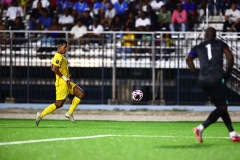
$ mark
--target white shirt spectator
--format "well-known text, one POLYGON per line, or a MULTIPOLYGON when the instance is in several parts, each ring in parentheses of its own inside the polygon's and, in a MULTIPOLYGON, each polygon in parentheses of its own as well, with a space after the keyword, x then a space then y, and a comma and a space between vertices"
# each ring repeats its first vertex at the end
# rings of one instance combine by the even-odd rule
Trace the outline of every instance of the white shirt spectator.
POLYGON ((21 6, 16 6, 18 7, 14 6, 10 6, 7 11, 6 16, 9 17, 10 20, 14 21, 16 18, 17 17, 23 17, 24 15, 23 11, 21 6))
POLYGON ((164 4, 164 2, 160 0, 158 3, 156 0, 153 0, 150 4, 153 10, 155 11, 159 11, 164 4))
POLYGON ((117 0, 111 0, 111 2, 113 5, 117 2, 119 1, 117 0))
POLYGON ((92 25, 89 27, 90 31, 91 29, 93 33, 98 35, 102 33, 104 30, 103 26, 99 24, 95 27, 96 26, 92 25))
POLYGON ((115 8, 112 8, 110 11, 109 9, 105 11, 105 18, 112 18, 116 15, 116 11, 115 8))
POLYGON ((87 33, 87 29, 86 26, 82 25, 80 28, 78 25, 77 25, 73 26, 73 27, 70 32, 70 34, 72 34, 74 39, 77 39, 81 37, 85 34, 87 33))
POLYGON ((69 15, 68 16, 64 15, 63 15, 59 17, 59 24, 73 24, 74 23, 74 19, 73 16, 69 15))
POLYGON ((238 21, 236 20, 240 18, 240 11, 236 9, 234 12, 232 9, 228 9, 225 14, 227 16, 229 16, 230 20, 232 20, 234 22, 238 21))
POLYGON ((141 19, 143 18, 138 18, 135 23, 135 27, 137 28, 141 26, 145 26, 144 27, 148 25, 151 25, 151 22, 149 18, 141 19))
MULTIPOLYGON (((50 4, 48 0, 41 0, 42 8, 45 8, 49 7, 50 4)), ((37 4, 39 0, 34 0, 34 1, 32 5, 32 9, 37 8, 37 4)))

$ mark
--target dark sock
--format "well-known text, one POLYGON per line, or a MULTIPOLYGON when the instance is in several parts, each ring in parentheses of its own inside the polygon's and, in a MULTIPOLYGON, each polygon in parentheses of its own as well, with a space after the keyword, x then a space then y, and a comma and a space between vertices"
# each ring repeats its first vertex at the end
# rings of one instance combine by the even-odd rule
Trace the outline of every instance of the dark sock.
POLYGON ((216 122, 221 115, 221 113, 222 113, 220 109, 216 108, 218 109, 213 110, 210 114, 206 121, 205 122, 204 121, 202 125, 204 126, 204 130, 205 129, 211 124, 216 122))
POLYGON ((229 132, 235 131, 234 130, 232 124, 231 119, 227 111, 225 112, 221 115, 221 117, 225 124, 229 132))

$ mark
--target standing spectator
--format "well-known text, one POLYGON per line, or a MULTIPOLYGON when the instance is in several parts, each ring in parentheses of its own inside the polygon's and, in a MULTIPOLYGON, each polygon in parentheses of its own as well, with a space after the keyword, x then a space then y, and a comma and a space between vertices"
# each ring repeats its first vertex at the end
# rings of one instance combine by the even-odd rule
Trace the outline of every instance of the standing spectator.
POLYGON ((152 8, 155 12, 158 12, 164 4, 165 3, 161 0, 152 0, 150 3, 150 4, 152 8))
POLYGON ((13 24, 14 25, 16 17, 23 17, 24 15, 23 11, 21 6, 18 5, 18 0, 13 0, 12 3, 12 4, 8 9, 6 14, 7 20, 7 25, 8 29, 10 26, 11 28, 13 24))
POLYGON ((175 9, 172 15, 171 20, 170 29, 173 33, 176 29, 179 29, 184 32, 186 31, 187 21, 187 14, 186 10, 184 10, 182 9, 182 5, 180 2, 177 6, 177 9, 175 9))
POLYGON ((167 31, 170 31, 169 27, 171 20, 171 12, 167 10, 165 5, 164 4, 161 8, 161 12, 159 12, 158 18, 159 30, 161 31, 165 31, 163 30, 167 31))
POLYGON ((61 26, 63 29, 64 30, 65 30, 69 31, 72 27, 74 24, 74 18, 70 13, 70 8, 65 8, 64 13, 64 15, 60 16, 58 22, 61 26))
POLYGON ((125 19, 125 14, 128 10, 128 3, 126 1, 122 0, 117 0, 119 1, 114 4, 114 8, 116 9, 117 15, 122 16, 120 17, 125 19))
POLYGON ((48 15, 48 11, 45 9, 43 9, 42 14, 43 15, 39 17, 38 22, 38 29, 41 30, 46 30, 50 25, 51 27, 52 18, 48 15))
POLYGON ((223 32, 226 32, 228 27, 232 28, 231 29, 231 31, 232 31, 236 30, 239 34, 240 32, 240 11, 238 10, 237 9, 236 3, 232 3, 231 8, 232 9, 228 9, 226 12, 225 16, 225 20, 223 28, 223 32))

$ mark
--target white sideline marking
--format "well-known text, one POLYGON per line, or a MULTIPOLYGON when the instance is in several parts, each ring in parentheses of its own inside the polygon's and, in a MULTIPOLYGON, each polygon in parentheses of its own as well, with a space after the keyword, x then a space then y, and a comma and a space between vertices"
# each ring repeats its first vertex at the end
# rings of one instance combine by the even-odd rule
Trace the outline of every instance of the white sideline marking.
POLYGON ((47 139, 31 140, 22 141, 6 142, 2 142, 1 141, 0 146, 9 145, 21 144, 32 143, 46 142, 55 141, 60 141, 71 140, 86 139, 100 138, 105 137, 109 137, 113 135, 95 135, 97 136, 93 136, 77 137, 61 138, 55 138, 47 139))
MULTIPOLYGON (((185 136, 166 136, 148 135, 113 135, 109 134, 107 135, 98 135, 92 136, 78 137, 60 138, 43 139, 37 140, 30 140, 22 141, 6 142, 2 142, 1 141, 0 146, 12 145, 19 144, 36 143, 43 142, 60 141, 70 140, 87 139, 101 138, 106 137, 126 137, 143 138, 196 138, 193 136, 189 137, 185 136)), ((204 137, 204 139, 230 139, 230 137, 204 137)))

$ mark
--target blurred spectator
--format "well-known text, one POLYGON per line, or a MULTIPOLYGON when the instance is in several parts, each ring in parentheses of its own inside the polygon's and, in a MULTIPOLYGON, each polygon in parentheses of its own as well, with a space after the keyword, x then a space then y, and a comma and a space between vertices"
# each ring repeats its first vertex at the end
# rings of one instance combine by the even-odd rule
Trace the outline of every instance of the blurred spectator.
POLYGON ((90 28, 89 30, 93 32, 88 34, 88 38, 92 39, 91 42, 101 44, 102 37, 102 33, 104 30, 103 26, 100 24, 99 20, 95 19, 93 21, 93 25, 88 28, 90 28))
POLYGON ((150 4, 152 8, 155 12, 158 12, 164 4, 165 3, 161 0, 152 0, 150 3, 150 4))
POLYGON ((107 3, 108 8, 107 9, 104 13, 104 19, 102 20, 102 24, 107 23, 108 26, 110 26, 112 21, 116 14, 116 11, 114 7, 113 9, 113 5, 111 3, 107 3))
POLYGON ((121 16, 121 18, 125 19, 125 15, 128 10, 128 3, 126 1, 122 0, 117 0, 119 1, 115 3, 114 6, 114 7, 116 11, 117 15, 121 16))
MULTIPOLYGON (((62 27, 63 26, 59 25, 57 17, 56 17, 52 19, 52 23, 51 26, 49 26, 47 30, 50 31, 62 31, 62 27)), ((53 38, 56 43, 57 41, 57 40, 64 37, 64 34, 62 33, 55 33, 51 32, 50 34, 49 32, 49 36, 53 38)))
POLYGON ((232 3, 231 8, 232 9, 228 9, 226 12, 225 16, 225 20, 223 28, 223 32, 226 32, 228 27, 231 28, 231 32, 232 31, 236 30, 239 34, 240 32, 240 11, 238 10, 237 9, 236 3, 232 3))
POLYGON ((8 30, 5 25, 4 25, 2 21, 2 17, 0 17, 0 52, 1 50, 5 50, 6 48, 5 44, 9 43, 8 42, 7 37, 7 33, 5 32, 1 32, 1 31, 8 30))
POLYGON ((127 21, 126 22, 124 25, 125 25, 124 28, 128 28, 129 30, 134 31, 135 29, 135 18, 133 13, 131 12, 129 12, 127 21))
POLYGON ((182 4, 179 3, 177 6, 177 9, 175 9, 172 15, 171 20, 170 29, 173 33, 176 29, 179 30, 186 32, 184 31, 186 31, 187 19, 187 14, 186 10, 183 10, 182 8, 182 4))
MULTIPOLYGON (((143 35, 142 33, 141 42, 141 47, 143 47, 141 52, 144 53, 150 53, 148 54, 152 53, 152 47, 151 49, 153 36, 150 32, 150 34, 146 33, 145 33, 143 35)), ((151 28, 152 27, 148 25, 147 27, 146 25, 145 31, 148 32, 152 31, 151 28)))
POLYGON ((84 26, 85 25, 88 29, 90 25, 91 26, 93 23, 93 19, 91 15, 90 14, 90 10, 88 9, 87 8, 84 12, 83 16, 82 16, 81 20, 84 26))
POLYGON ((6 14, 7 20, 7 25, 8 29, 9 27, 13 27, 12 26, 15 22, 16 17, 23 17, 24 15, 23 11, 21 6, 18 5, 18 0, 13 0, 12 3, 12 4, 8 9, 6 14))
POLYGON ((151 26, 151 20, 150 19, 146 17, 145 13, 143 11, 138 15, 140 15, 139 18, 136 19, 135 23, 135 27, 137 31, 145 31, 147 26, 151 26))
MULTIPOLYGON (((100 10, 100 17, 101 21, 104 20, 105 11, 107 11, 109 6, 108 5, 109 3, 112 4, 111 2, 107 0, 102 0, 102 8, 100 10)), ((112 5, 112 6, 113 6, 114 5, 112 5)))
POLYGON ((94 1, 93 6, 93 11, 94 15, 96 18, 100 18, 100 10, 102 9, 103 5, 102 0, 92 0, 94 1))
POLYGON ((60 16, 58 22, 61 26, 63 29, 63 30, 67 30, 68 31, 73 27, 74 23, 74 18, 70 13, 70 8, 65 8, 64 13, 64 14, 60 16))
POLYGON ((31 14, 30 12, 29 26, 29 30, 36 30, 37 28, 38 19, 43 13, 42 3, 39 1, 38 0, 37 7, 38 8, 33 8, 31 14))
MULTIPOLYGON (((14 25, 12 26, 12 30, 17 31, 23 31, 25 30, 25 26, 23 22, 22 17, 16 17, 14 25)), ((24 32, 18 33, 20 32, 15 32, 13 35, 14 39, 13 37, 13 44, 21 44, 25 42, 26 42, 25 35, 25 33, 24 32)), ((16 47, 15 50, 20 50, 20 48, 18 47, 16 47)))
POLYGON ((29 0, 20 0, 20 6, 22 7, 24 14, 25 16, 26 14, 27 8, 27 4, 29 0))
POLYGON ((149 4, 149 0, 140 0, 139 4, 140 2, 140 11, 147 12, 147 7, 149 4))
POLYGON ((157 26, 157 21, 158 17, 156 13, 152 8, 151 5, 148 5, 147 8, 147 13, 146 13, 148 18, 150 19, 151 23, 151 30, 156 30, 157 26))
POLYGON ((117 14, 113 19, 111 23, 111 24, 110 28, 111 26, 110 30, 115 31, 121 31, 125 28, 123 27, 125 22, 125 21, 122 20, 124 19, 120 19, 120 18, 117 14))
POLYGON ((164 4, 161 8, 161 12, 159 12, 158 18, 159 30, 162 31, 170 31, 169 27, 171 20, 171 12, 169 11, 167 11, 166 7, 164 4))
POLYGON ((74 12, 73 13, 74 17, 78 19, 81 18, 85 10, 89 8, 88 2, 87 4, 84 0, 80 0, 74 4, 73 9, 74 12))
POLYGON ((168 11, 172 12, 171 13, 176 9, 177 5, 179 2, 179 0, 167 0, 165 4, 168 11))
POLYGON ((175 49, 170 48, 174 46, 173 40, 171 39, 171 35, 167 33, 165 35, 164 33, 161 41, 161 46, 163 46, 162 52, 163 54, 163 56, 162 56, 165 61, 168 61, 170 58, 170 54, 173 52, 175 52, 175 49))
POLYGON ((10 7, 12 3, 12 0, 1 0, 0 6, 2 7, 0 7, 1 11, 0 13, 2 14, 0 16, 3 16, 3 11, 8 9, 9 5, 10 7))
POLYGON ((38 18, 38 30, 44 30, 48 29, 49 26, 51 26, 52 19, 48 13, 47 9, 43 9, 42 11, 42 15, 38 18))
POLYGON ((75 44, 80 40, 81 40, 80 43, 83 44, 84 44, 84 38, 86 37, 87 31, 87 27, 83 25, 80 19, 78 21, 77 19, 77 24, 73 26, 70 32, 70 36, 71 40, 70 40, 69 44, 75 44))
POLYGON ((58 0, 57 3, 57 5, 60 5, 62 10, 65 10, 67 8, 72 8, 74 6, 74 2, 73 4, 70 0, 58 0))
POLYGON ((128 33, 125 33, 122 37, 121 43, 121 47, 116 49, 118 50, 116 51, 117 53, 122 55, 122 59, 125 60, 126 60, 126 54, 133 53, 134 53, 135 37, 135 35, 134 34, 129 31, 131 31, 130 28, 126 28, 126 30, 124 30, 128 33))
MULTIPOLYGON (((47 53, 51 52, 56 51, 55 43, 53 38, 48 34, 50 33, 45 33, 43 37, 41 39, 41 46, 37 49, 37 53, 47 52, 47 53)), ((41 59, 46 59, 47 57, 47 55, 45 54, 38 54, 38 57, 41 59)))
POLYGON ((188 26, 188 30, 192 30, 194 26, 194 25, 198 23, 198 14, 196 5, 192 2, 189 1, 191 0, 183 0, 182 5, 183 10, 186 10, 187 12, 188 26))
POLYGON ((41 2, 41 4, 42 8, 49 9, 50 4, 48 0, 34 0, 32 5, 32 9, 33 9, 37 8, 39 2, 41 2))

